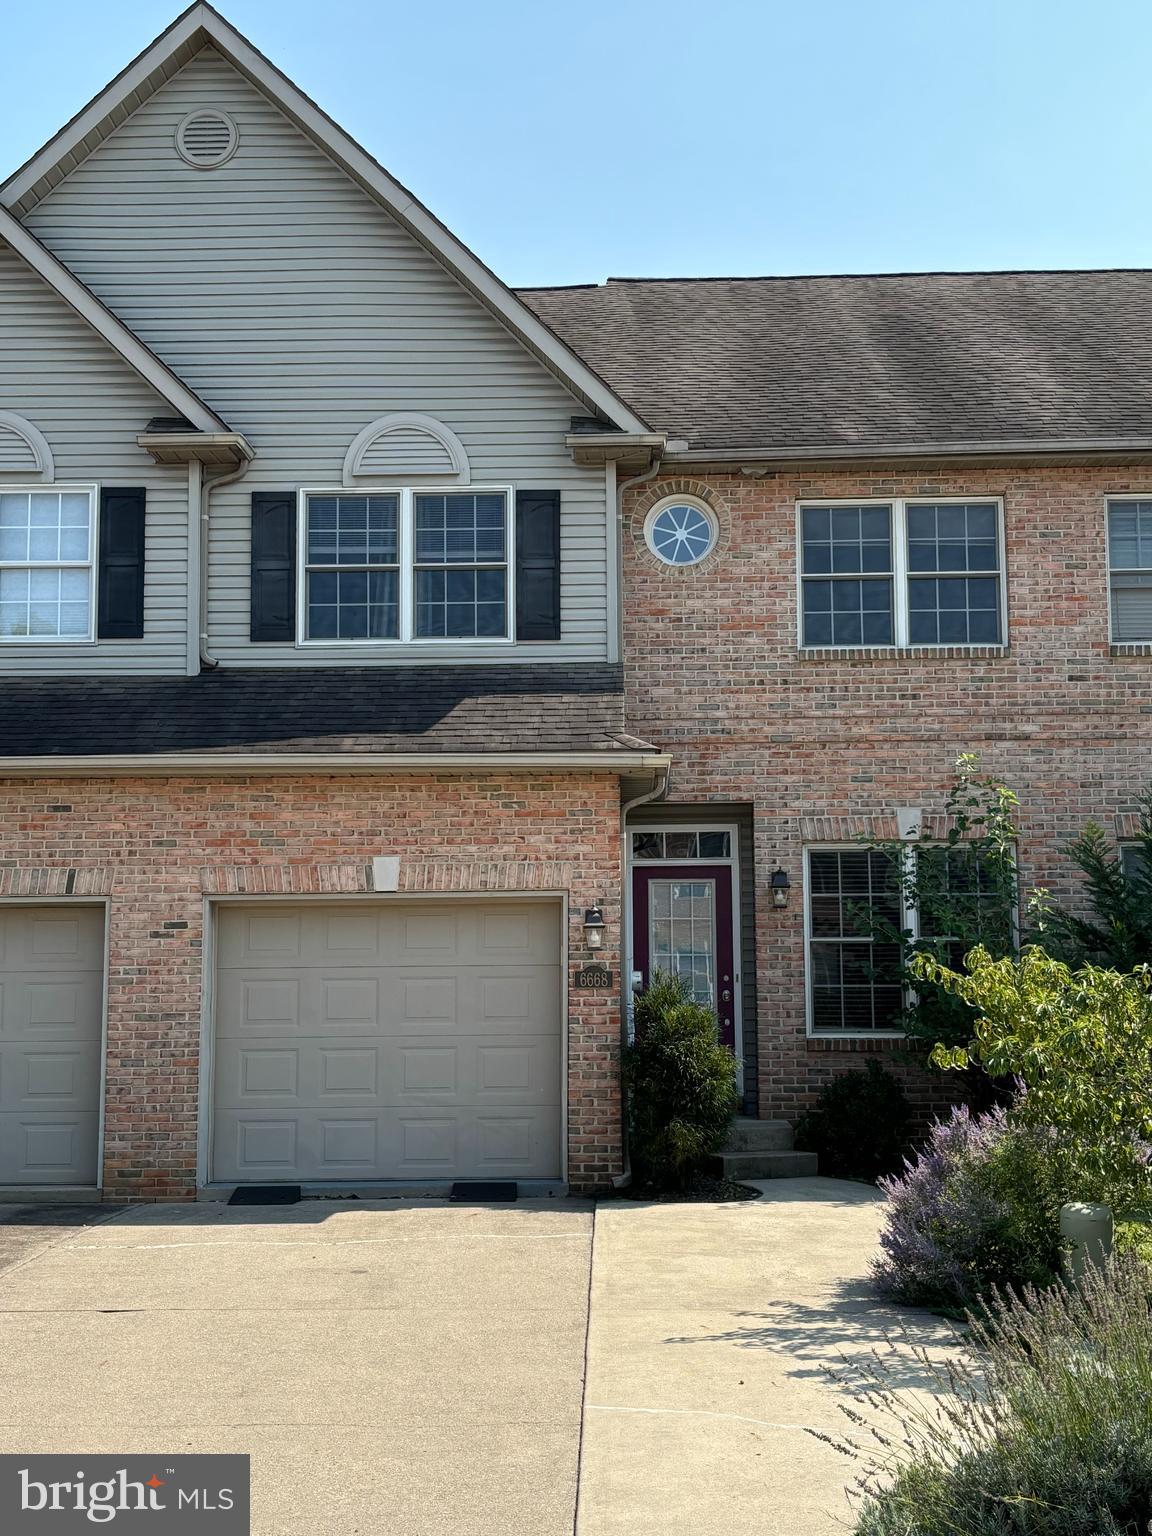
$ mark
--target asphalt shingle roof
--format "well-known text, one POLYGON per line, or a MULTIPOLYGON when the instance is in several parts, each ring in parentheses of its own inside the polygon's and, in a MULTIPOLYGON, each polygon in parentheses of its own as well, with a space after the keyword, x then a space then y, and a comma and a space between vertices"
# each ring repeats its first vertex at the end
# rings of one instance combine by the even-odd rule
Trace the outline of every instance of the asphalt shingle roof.
POLYGON ((477 758, 500 752, 591 752, 646 748, 646 744, 624 733, 621 672, 617 667, 504 666, 254 670, 222 669, 188 678, 115 678, 5 679, 0 682, 0 757, 188 752, 335 753, 474 753, 477 758))
POLYGON ((1115 270, 688 280, 611 279, 603 286, 521 290, 520 296, 653 427, 698 448, 878 447, 946 443, 1152 438, 1152 270, 1115 270))

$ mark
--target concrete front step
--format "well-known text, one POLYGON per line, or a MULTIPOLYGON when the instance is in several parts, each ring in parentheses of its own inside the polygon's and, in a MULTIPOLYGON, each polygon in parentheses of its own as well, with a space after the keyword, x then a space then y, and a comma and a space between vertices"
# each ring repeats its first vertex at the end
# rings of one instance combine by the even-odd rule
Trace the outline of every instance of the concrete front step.
POLYGON ((715 1172, 723 1177, 735 1180, 811 1177, 818 1173, 818 1157, 817 1153, 789 1150, 724 1152, 713 1160, 715 1172))
POLYGON ((793 1145, 793 1129, 789 1122, 781 1120, 762 1120, 745 1117, 737 1117, 732 1121, 724 1152, 759 1152, 792 1150, 793 1145))

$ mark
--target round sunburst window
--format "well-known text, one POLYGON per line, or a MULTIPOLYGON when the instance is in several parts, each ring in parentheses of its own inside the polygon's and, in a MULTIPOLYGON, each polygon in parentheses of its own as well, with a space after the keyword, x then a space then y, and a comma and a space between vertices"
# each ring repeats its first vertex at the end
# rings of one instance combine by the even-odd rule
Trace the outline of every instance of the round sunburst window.
POLYGON ((694 565, 705 559, 715 547, 719 531, 716 515, 705 503, 686 497, 671 497, 659 502, 649 511, 644 524, 645 541, 651 552, 663 563, 679 567, 694 565))

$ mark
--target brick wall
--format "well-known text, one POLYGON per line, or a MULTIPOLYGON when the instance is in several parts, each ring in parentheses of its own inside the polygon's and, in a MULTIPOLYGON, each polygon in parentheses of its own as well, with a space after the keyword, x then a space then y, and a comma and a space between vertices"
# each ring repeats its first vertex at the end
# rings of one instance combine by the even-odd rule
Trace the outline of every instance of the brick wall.
MULTIPOLYGON (((369 862, 377 854, 399 854, 401 892, 568 889, 570 900, 570 961, 575 969, 585 961, 583 908, 600 903, 608 923, 603 962, 618 974, 620 863, 618 780, 609 775, 476 775, 471 776, 160 778, 12 781, 0 785, 0 895, 58 898, 106 895, 110 899, 105 1177, 107 1195, 143 1199, 190 1197, 195 1187, 205 897, 227 893, 323 895, 371 892, 369 862)), ((579 1189, 603 1188, 621 1168, 618 995, 574 990, 569 993, 569 1179, 579 1189)))
POLYGON ((1061 896, 1075 891, 1075 871, 1059 849, 1091 817, 1115 833, 1130 831, 1134 798, 1152 779, 1152 648, 1109 648, 1104 495, 1149 489, 1150 469, 1015 469, 901 473, 716 474, 662 477, 629 493, 624 525, 624 648, 629 728, 675 754, 669 798, 676 802, 752 802, 755 809, 761 1114, 794 1116, 825 1077, 861 1064, 863 1050, 881 1050, 909 1081, 922 1108, 939 1102, 950 1085, 929 1079, 888 1044, 805 1040, 801 882, 803 842, 864 832, 888 836, 896 806, 939 810, 958 752, 979 751, 986 770, 1007 780, 1021 797, 1019 854, 1024 886, 1044 885, 1061 896), (795 503, 802 499, 955 495, 1004 498, 1010 633, 1007 650, 798 655, 795 503), (705 496, 721 523, 717 549, 696 568, 661 566, 644 546, 642 523, 653 502, 676 491, 705 496), (771 910, 766 880, 778 862, 790 873, 794 894, 785 912, 771 910))

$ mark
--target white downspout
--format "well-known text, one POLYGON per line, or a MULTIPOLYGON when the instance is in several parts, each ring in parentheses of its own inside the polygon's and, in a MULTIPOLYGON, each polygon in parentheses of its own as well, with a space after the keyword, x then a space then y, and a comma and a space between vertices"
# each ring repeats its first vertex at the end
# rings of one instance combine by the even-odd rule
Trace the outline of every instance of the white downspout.
POLYGON ((200 642, 203 552, 201 534, 203 479, 203 465, 199 459, 192 458, 187 461, 187 496, 188 512, 187 535, 186 642, 186 675, 196 676, 200 669, 200 642))
MULTIPOLYGON (((631 944, 625 941, 631 930, 631 883, 628 876, 628 856, 626 822, 628 813, 634 808, 662 797, 667 791, 669 774, 666 770, 658 775, 653 789, 622 804, 620 818, 624 888, 622 905, 623 923, 621 950, 622 972, 621 980, 623 997, 631 998, 631 944)), ((654 479, 660 471, 661 460, 658 455, 649 471, 616 483, 617 613, 617 655, 623 656, 623 570, 622 547, 624 522, 623 499, 625 491, 654 479)), ((629 1150, 625 1138, 625 1160, 622 1174, 613 1178, 613 1188, 620 1189, 630 1187, 633 1178, 629 1150)), ((631 1037, 631 1007, 626 1001, 624 1016, 626 1039, 631 1037)))
POLYGON ((209 653, 208 610, 209 536, 211 495, 215 490, 239 480, 247 473, 252 461, 246 458, 239 468, 204 483, 202 493, 199 497, 200 515, 198 602, 197 623, 198 662, 200 670, 214 670, 220 663, 209 653))

